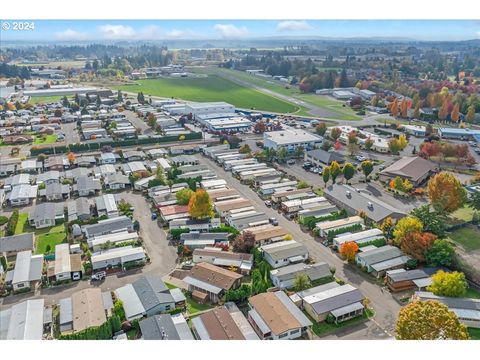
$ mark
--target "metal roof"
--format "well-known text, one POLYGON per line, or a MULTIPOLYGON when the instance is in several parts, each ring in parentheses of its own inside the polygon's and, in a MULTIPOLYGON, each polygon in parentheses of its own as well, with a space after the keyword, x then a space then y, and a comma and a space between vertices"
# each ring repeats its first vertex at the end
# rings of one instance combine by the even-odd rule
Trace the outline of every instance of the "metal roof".
POLYGON ((410 260, 409 256, 404 255, 398 257, 381 262, 371 265, 374 270, 377 271, 381 271, 395 267, 401 265, 406 264, 408 260, 410 260))
POLYGON ((160 278, 155 276, 148 276, 144 276, 132 283, 134 289, 144 308, 147 312, 157 306, 157 305, 164 304, 174 303, 174 300, 168 289, 160 278))
POLYGON ((211 293, 218 294, 222 291, 222 290, 223 289, 213 285, 197 279, 188 276, 183 279, 184 282, 188 284, 199 288, 209 292, 211 293))
POLYGON ((43 323, 44 299, 36 299, 34 300, 28 300, 12 306, 11 310, 10 321, 8 327, 8 331, 6 336, 6 340, 41 340, 43 333, 43 323))
POLYGON ((126 318, 130 320, 140 317, 145 313, 145 309, 142 304, 131 283, 126 285, 115 290, 116 296, 122 301, 124 310, 125 310, 126 318))
POLYGON ((43 262, 43 255, 32 255, 32 250, 24 251, 18 253, 16 259, 12 282, 14 284, 39 280, 41 279, 43 262))
POLYGON ((352 304, 333 310, 331 312, 333 316, 338 317, 349 313, 355 311, 359 310, 364 308, 364 306, 361 302, 357 302, 352 304))
POLYGON ((59 302, 60 312, 60 325, 63 325, 72 322, 73 324, 73 315, 72 300, 69 296, 69 298, 65 298, 60 300, 59 302))

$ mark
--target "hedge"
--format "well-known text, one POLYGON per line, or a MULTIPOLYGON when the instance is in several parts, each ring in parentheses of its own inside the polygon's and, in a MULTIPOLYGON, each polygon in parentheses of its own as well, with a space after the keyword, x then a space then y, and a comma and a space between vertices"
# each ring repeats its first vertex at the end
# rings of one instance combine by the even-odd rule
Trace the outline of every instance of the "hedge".
POLYGON ((8 221, 9 220, 8 217, 4 216, 0 216, 0 226, 6 224, 8 221))
POLYGON ((362 229, 363 228, 361 224, 356 224, 342 228, 334 230, 328 231, 327 235, 327 239, 330 241, 333 240, 334 237, 340 234, 350 232, 354 232, 362 229))
POLYGON ((237 235, 241 233, 235 228, 230 226, 224 225, 220 225, 222 226, 210 229, 210 233, 219 233, 226 232, 230 234, 237 235))
MULTIPOLYGON (((123 147, 127 147, 141 145, 157 144, 171 142, 179 142, 179 136, 165 136, 163 137, 152 137, 137 139, 132 139, 116 141, 95 142, 72 144, 65 146, 39 147, 32 147, 30 151, 31 156, 36 156, 40 154, 45 154, 49 155, 55 153, 66 153, 70 151, 75 152, 88 152, 94 150, 98 150, 104 146, 110 146, 114 148, 123 147)), ((202 132, 193 132, 185 135, 185 140, 197 140, 202 139, 202 132)))
POLYGON ((113 334, 121 329, 121 323, 119 317, 114 315, 103 324, 99 326, 95 327, 88 328, 82 331, 70 334, 62 335, 59 336, 59 340, 112 340, 113 334))
POLYGON ((386 245, 387 243, 385 238, 380 238, 367 242, 358 244, 357 242, 359 248, 365 247, 366 246, 373 245, 377 247, 381 247, 386 245))
POLYGON ((172 239, 176 241, 180 240, 180 238, 181 234, 185 233, 189 233, 190 231, 190 229, 188 228, 181 228, 177 229, 170 229, 170 233, 172 237, 172 239))
POLYGON ((14 235, 17 224, 18 223, 19 213, 18 209, 15 209, 12 213, 12 214, 8 222, 6 229, 6 235, 9 236, 14 235))
POLYGON ((302 224, 306 226, 312 231, 315 227, 317 223, 325 221, 332 221, 345 218, 347 217, 347 214, 345 210, 341 210, 333 213, 329 215, 319 217, 311 216, 303 218, 300 222, 302 224))

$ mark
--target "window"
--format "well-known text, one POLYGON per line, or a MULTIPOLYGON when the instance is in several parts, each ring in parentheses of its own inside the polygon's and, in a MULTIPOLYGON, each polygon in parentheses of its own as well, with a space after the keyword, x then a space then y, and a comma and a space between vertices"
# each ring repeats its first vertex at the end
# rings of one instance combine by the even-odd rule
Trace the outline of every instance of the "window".
POLYGON ((283 338, 288 336, 288 332, 282 334, 281 335, 280 333, 279 338, 283 338))

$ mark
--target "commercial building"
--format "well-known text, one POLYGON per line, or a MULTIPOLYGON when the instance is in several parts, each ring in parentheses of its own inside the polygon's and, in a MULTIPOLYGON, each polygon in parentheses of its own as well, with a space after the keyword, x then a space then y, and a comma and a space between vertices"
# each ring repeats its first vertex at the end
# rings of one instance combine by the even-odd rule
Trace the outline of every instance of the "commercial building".
POLYGON ((235 106, 231 104, 224 102, 204 102, 202 103, 189 103, 185 105, 185 113, 191 113, 194 119, 199 115, 205 115, 219 113, 235 113, 235 106))
POLYGON ((273 149, 277 151, 283 148, 287 149, 289 152, 293 152, 296 148, 301 147, 306 151, 313 149, 314 147, 318 147, 322 144, 323 138, 309 132, 302 130, 290 128, 286 128, 288 129, 278 131, 266 132, 264 134, 264 148, 273 149))
POLYGON ((304 154, 304 161, 310 161, 313 165, 317 166, 321 166, 330 165, 334 161, 340 164, 344 163, 345 159, 343 155, 334 151, 326 151, 322 149, 318 149, 314 150, 308 151, 304 154))
POLYGON ((436 165, 430 161, 417 156, 418 157, 404 157, 390 165, 379 173, 379 179, 382 181, 387 182, 399 176, 403 180, 409 180, 415 187, 424 183, 429 177, 435 173, 436 169, 436 165))
POLYGON ((480 130, 471 129, 467 128, 439 128, 438 131, 439 136, 446 139, 469 140, 480 142, 480 130))
POLYGON ((395 221, 396 221, 406 216, 406 213, 397 209, 381 200, 371 195, 364 190, 358 190, 348 185, 338 184, 334 184, 324 188, 324 196, 339 208, 344 209, 349 213, 353 215, 363 211, 369 219, 376 223, 384 222, 385 218, 390 217, 395 221))

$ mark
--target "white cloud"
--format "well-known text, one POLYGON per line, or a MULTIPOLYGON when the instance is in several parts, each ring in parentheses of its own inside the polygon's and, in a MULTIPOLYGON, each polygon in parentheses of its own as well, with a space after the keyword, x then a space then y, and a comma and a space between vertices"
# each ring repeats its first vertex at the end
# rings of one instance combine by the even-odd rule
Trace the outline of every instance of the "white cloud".
POLYGON ((89 36, 85 33, 76 31, 69 28, 64 31, 54 33, 55 38, 61 41, 79 41, 86 40, 89 36))
POLYGON ((283 21, 278 23, 276 29, 278 31, 304 31, 311 30, 312 26, 305 21, 295 21, 292 20, 288 21, 283 21))
POLYGON ((118 25, 114 25, 108 24, 106 25, 101 25, 98 29, 102 38, 112 40, 123 40, 130 39, 134 37, 136 33, 134 29, 130 26, 118 25))
POLYGON ((238 27, 232 24, 216 24, 214 27, 215 30, 220 33, 221 37, 226 38, 238 38, 246 36, 248 33, 248 31, 246 27, 238 27))
POLYGON ((165 36, 166 37, 164 38, 177 40, 178 39, 197 39, 202 37, 202 35, 191 30, 185 30, 173 29, 171 30, 166 32, 165 36))
POLYGON ((154 25, 150 25, 142 28, 135 34, 135 39, 142 40, 155 40, 159 39, 161 31, 161 30, 158 26, 154 25))

